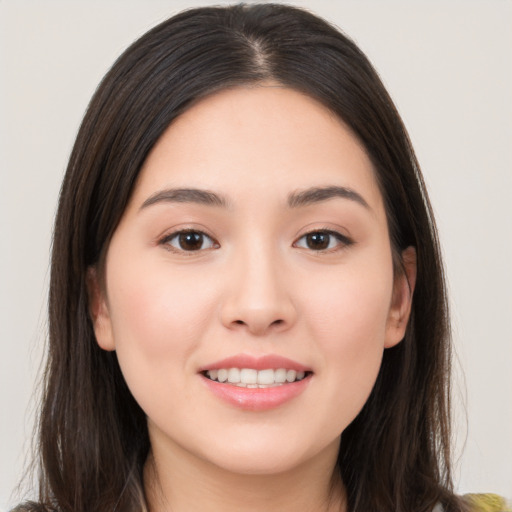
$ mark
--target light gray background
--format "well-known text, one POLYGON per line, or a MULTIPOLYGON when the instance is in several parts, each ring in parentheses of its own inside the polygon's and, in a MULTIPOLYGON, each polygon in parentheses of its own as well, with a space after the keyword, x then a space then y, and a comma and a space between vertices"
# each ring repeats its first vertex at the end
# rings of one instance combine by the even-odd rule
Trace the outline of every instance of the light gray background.
MULTIPOLYGON (((424 172, 439 223, 451 295, 456 346, 460 363, 454 397, 457 408, 457 453, 460 458, 456 468, 457 489, 461 492, 493 491, 512 498, 512 30, 512 2, 503 0, 427 1, 298 1, 294 2, 327 17, 354 38, 373 61, 393 96, 410 132, 424 172), (463 403, 467 403, 467 426, 463 403)), ((11 492, 21 473, 25 454, 30 444, 34 403, 30 403, 46 333, 45 307, 51 227, 61 179, 76 131, 91 94, 111 63, 130 42, 161 20, 183 8, 204 3, 191 1, 54 1, 0 0, 0 471, 0 510, 15 502, 11 492)))

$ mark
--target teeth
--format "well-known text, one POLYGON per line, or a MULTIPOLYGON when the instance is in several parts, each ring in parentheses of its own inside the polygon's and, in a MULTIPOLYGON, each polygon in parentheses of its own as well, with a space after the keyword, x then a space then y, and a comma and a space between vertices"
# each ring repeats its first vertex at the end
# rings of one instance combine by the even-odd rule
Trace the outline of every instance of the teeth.
POLYGON ((301 380, 305 377, 306 372, 283 368, 258 370, 247 368, 231 368, 227 369, 223 369, 207 370, 206 375, 212 380, 233 384, 240 387, 255 388, 262 388, 289 383, 301 380))
POLYGON ((231 383, 239 383, 241 382, 240 377, 240 370, 237 368, 230 368, 228 371, 228 382, 231 383))
POLYGON ((258 371, 254 369, 242 369, 240 372, 240 381, 246 384, 256 384, 258 381, 258 371))
POLYGON ((273 369, 265 369, 267 370, 262 370, 258 371, 258 384, 271 384, 275 383, 274 375, 275 373, 273 369))
POLYGON ((295 381, 296 376, 297 372, 294 370, 288 370, 286 374, 286 378, 287 382, 291 382, 295 381))
POLYGON ((276 384, 277 383, 283 383, 286 381, 286 377, 287 373, 286 369, 280 368, 282 369, 277 369, 275 372, 275 376, 274 376, 276 384))

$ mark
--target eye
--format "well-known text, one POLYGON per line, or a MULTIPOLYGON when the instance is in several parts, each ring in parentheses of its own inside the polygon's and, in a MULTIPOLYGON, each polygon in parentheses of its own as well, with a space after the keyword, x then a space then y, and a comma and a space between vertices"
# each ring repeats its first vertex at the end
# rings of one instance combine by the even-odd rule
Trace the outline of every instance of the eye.
POLYGON ((162 239, 160 243, 167 246, 172 250, 176 251, 195 252, 215 248, 219 245, 210 237, 201 231, 191 230, 182 230, 168 235, 162 239))
POLYGON ((320 230, 316 231, 313 231, 306 234, 299 238, 294 244, 294 246, 319 252, 340 249, 353 243, 349 238, 337 232, 329 230, 320 230))

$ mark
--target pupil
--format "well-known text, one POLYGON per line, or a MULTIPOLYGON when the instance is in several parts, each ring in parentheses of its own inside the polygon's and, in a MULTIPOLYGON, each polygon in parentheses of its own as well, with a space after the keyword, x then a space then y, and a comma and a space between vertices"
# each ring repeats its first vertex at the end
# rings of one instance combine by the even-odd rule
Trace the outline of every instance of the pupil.
POLYGON ((191 232, 186 233, 179 234, 179 243, 181 248, 185 250, 197 250, 201 249, 203 242, 203 236, 201 233, 191 232))
POLYGON ((327 249, 329 245, 329 234, 325 233, 312 233, 307 236, 307 244, 310 249, 320 250, 327 249))

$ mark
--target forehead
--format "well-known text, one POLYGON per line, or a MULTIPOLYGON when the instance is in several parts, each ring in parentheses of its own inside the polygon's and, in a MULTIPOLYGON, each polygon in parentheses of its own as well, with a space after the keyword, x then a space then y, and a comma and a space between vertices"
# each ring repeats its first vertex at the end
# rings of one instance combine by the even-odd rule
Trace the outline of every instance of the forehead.
POLYGON ((199 101, 171 124, 158 141, 149 155, 141 171, 132 201, 140 205, 154 192, 165 188, 186 187, 201 188, 221 192, 236 203, 239 199, 283 197, 294 191, 315 186, 337 185, 353 188, 360 192, 372 207, 381 208, 382 202, 372 164, 360 142, 340 119, 316 100, 292 89, 274 85, 257 85, 224 90, 199 101))

